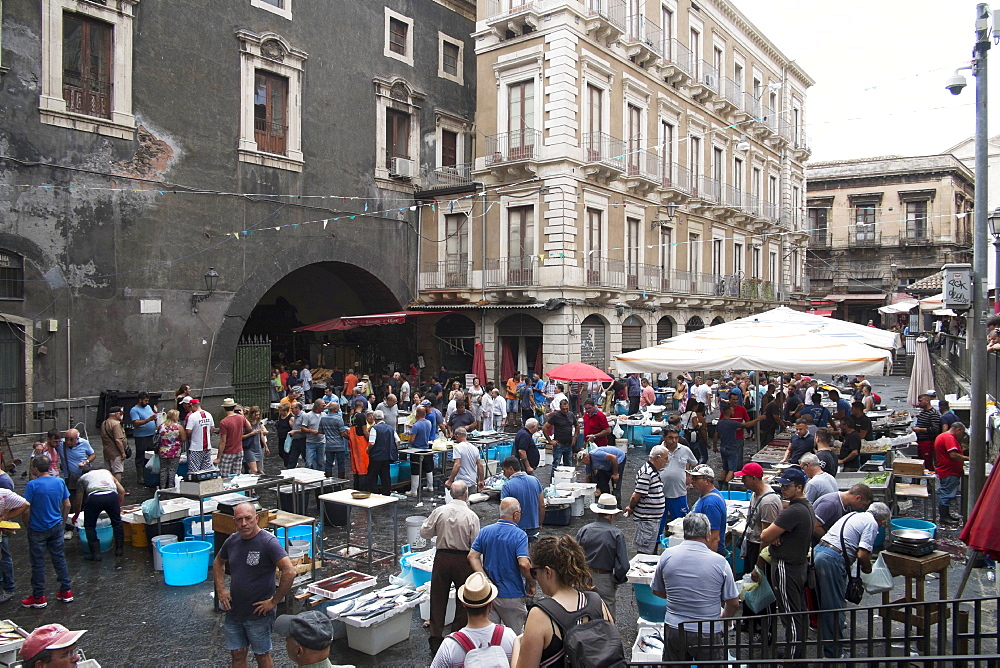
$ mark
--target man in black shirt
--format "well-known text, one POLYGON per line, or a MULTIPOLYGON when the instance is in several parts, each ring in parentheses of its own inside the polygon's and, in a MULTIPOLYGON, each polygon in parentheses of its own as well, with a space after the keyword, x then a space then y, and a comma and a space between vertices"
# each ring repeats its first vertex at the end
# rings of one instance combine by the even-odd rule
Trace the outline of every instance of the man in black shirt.
POLYGON ((787 387, 787 396, 784 407, 784 419, 790 422, 794 420, 798 417, 798 412, 803 402, 802 397, 798 385, 794 383, 790 383, 787 387))
POLYGON ((784 457, 782 463, 798 464, 800 458, 804 454, 815 451, 814 437, 809 432, 807 420, 800 419, 795 422, 795 431, 792 435, 784 457))
POLYGON ((851 418, 844 420, 841 424, 841 430, 843 434, 843 440, 839 455, 839 463, 845 472, 850 471, 858 471, 860 463, 860 453, 862 445, 860 434, 855 427, 855 418, 851 418))
POLYGON ((540 459, 540 454, 534 440, 534 434, 539 428, 538 421, 531 417, 517 433, 514 440, 514 456, 519 460, 524 471, 529 475, 533 475, 535 466, 538 466, 540 459))
POLYGON ((766 446, 772 441, 779 428, 784 428, 786 424, 781 415, 782 409, 782 405, 777 401, 772 399, 764 405, 763 413, 764 419, 761 424, 761 446, 766 446))
POLYGON ((851 417, 853 420, 854 427, 862 440, 873 440, 872 429, 872 423, 865 413, 863 403, 859 401, 852 402, 851 413, 851 417))
MULTIPOLYGON (((774 522, 761 532, 761 549, 769 547, 771 558, 770 568, 765 572, 776 596, 779 613, 805 613, 805 593, 808 565, 808 555, 816 520, 811 504, 803 495, 807 477, 800 469, 790 468, 785 471, 777 481, 781 488, 781 495, 789 505, 780 512, 774 522)), ((806 614, 795 614, 786 618, 785 643, 787 648, 783 656, 779 648, 779 658, 802 658, 804 642, 807 638, 806 614)), ((758 566, 764 569, 766 562, 763 558, 758 558, 758 566)), ((756 570, 752 576, 755 581, 760 580, 756 570)))
POLYGON ((550 443, 553 447, 553 466, 573 466, 572 456, 578 439, 579 431, 577 416, 569 410, 569 401, 563 398, 558 409, 551 412, 546 416, 545 431, 550 443))

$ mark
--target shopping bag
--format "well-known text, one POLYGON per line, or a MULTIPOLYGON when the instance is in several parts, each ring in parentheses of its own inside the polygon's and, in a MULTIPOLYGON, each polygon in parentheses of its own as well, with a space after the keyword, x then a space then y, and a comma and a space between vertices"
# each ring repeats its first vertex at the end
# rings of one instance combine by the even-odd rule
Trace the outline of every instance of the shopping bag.
POLYGON ((290 435, 287 435, 284 442, 283 446, 283 450, 285 454, 290 453, 291 444, 292 440, 290 435))
POLYGON ((873 566, 871 573, 862 573, 861 578, 864 583, 865 591, 870 594, 875 594, 890 591, 893 587, 894 582, 893 577, 884 560, 881 553, 873 566))
POLYGON ((620 426, 617 423, 612 430, 613 436, 614 434, 615 439, 620 439, 624 438, 624 432, 620 426))
POLYGON ((159 474, 160 468, 160 459, 158 454, 154 454, 147 462, 145 466, 146 471, 150 472, 152 474, 159 474))
POLYGON ((152 498, 145 501, 141 504, 141 508, 145 521, 149 523, 159 518, 161 514, 161 509, 157 490, 152 498))
POLYGON ((744 601, 753 612, 757 614, 776 601, 776 597, 763 572, 758 568, 759 580, 756 587, 746 589, 744 595, 744 601))

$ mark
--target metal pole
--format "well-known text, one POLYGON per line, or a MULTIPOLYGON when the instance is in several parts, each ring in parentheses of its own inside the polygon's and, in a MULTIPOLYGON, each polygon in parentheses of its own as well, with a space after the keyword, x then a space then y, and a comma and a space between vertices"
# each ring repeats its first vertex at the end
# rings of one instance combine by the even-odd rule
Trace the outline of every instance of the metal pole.
POLYGON ((993 243, 994 249, 995 266, 994 289, 994 299, 993 297, 994 306, 992 310, 993 314, 999 312, 996 305, 1000 299, 1000 236, 996 236, 993 243))
POLYGON ((976 8, 976 43, 974 49, 974 74, 976 81, 975 185, 973 281, 974 287, 971 332, 972 363, 970 464, 969 495, 965 502, 969 514, 985 482, 986 442, 986 376, 987 354, 985 342, 985 327, 987 275, 988 162, 987 69, 987 53, 990 47, 989 24, 989 6, 981 2, 976 8))

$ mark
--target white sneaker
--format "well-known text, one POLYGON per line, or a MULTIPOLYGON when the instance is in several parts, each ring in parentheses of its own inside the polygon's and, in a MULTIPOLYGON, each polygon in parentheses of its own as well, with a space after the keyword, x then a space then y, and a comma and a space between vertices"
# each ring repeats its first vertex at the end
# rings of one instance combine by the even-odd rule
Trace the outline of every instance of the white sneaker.
POLYGON ((74 533, 71 531, 67 531, 65 532, 64 533, 64 540, 67 541, 72 540, 74 533))
POLYGON ((417 494, 417 492, 413 490, 409 490, 404 494, 408 497, 415 497, 417 494))

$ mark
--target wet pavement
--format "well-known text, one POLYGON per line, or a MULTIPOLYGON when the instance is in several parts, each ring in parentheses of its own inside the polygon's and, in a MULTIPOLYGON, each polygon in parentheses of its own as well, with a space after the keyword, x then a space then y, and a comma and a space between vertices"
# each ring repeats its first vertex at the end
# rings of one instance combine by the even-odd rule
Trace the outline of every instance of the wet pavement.
MULTIPOLYGON (((26 537, 22 530, 10 538, 17 584, 14 600, 0 606, 0 618, 11 619, 28 630, 43 624, 57 622, 71 629, 89 629, 80 646, 103 666, 229 666, 221 632, 223 613, 215 611, 211 578, 198 585, 177 588, 164 585, 161 573, 152 571, 151 550, 126 544, 124 557, 116 558, 108 551, 101 563, 83 561, 78 538, 67 543, 66 549, 75 600, 67 605, 54 600, 57 585, 50 564, 47 571, 48 607, 40 610, 20 608, 19 601, 30 593, 30 570, 26 537)), ((426 633, 417 610, 413 611, 410 638, 372 657, 350 649, 345 638, 334 643, 330 659, 335 663, 362 666, 427 666, 431 660, 426 633)), ((635 638, 637 611, 631 585, 618 588, 618 626, 628 650, 635 638)), ((872 378, 874 389, 883 396, 883 403, 896 409, 905 408, 906 377, 872 378)), ((964 552, 957 540, 957 531, 938 530, 939 546, 956 554, 948 582, 950 592, 956 592, 964 565, 964 552)), ((988 581, 986 569, 974 569, 965 597, 996 595, 996 583, 988 581)), ((398 502, 400 542, 405 542, 405 517, 430 514, 430 503, 416 509, 412 498, 398 502)), ((624 498, 631 494, 635 473, 645 457, 645 449, 630 449, 624 479, 624 498)), ((377 547, 392 550, 392 526, 376 511, 374 531, 377 547)), ((132 493, 128 502, 137 503, 151 496, 151 491, 136 483, 135 468, 127 468, 124 483, 132 493)), ((489 501, 473 505, 484 526, 498 517, 498 503, 489 501)), ((544 534, 574 533, 594 517, 589 512, 566 527, 543 527, 544 534)), ((282 639, 275 635, 273 655, 277 666, 290 666, 282 639)), ((397 565, 374 570, 383 585, 399 569, 397 565)), ((326 526, 323 533, 327 541, 342 539, 344 530, 326 526)), ((633 530, 632 520, 620 519, 616 522, 625 532, 630 548, 633 530)), ((356 537, 366 529, 364 516, 353 514, 356 537)), ((282 465, 274 454, 267 460, 265 470, 276 473, 282 465)), ((550 467, 541 467, 539 477, 543 483, 548 483, 550 467)), ((17 491, 22 492, 25 481, 18 472, 14 477, 17 491)), ((274 496, 263 496, 264 505, 275 506, 274 496)), ((711 466, 719 467, 718 454, 712 453, 711 466)), ((937 594, 937 585, 927 587, 929 597, 937 594)), ((339 567, 324 570, 329 575, 346 569, 339 567)), ((990 608, 990 623, 995 622, 995 605, 990 608)), ((864 603, 879 603, 870 595, 864 603)), ((917 508, 907 514, 919 516, 917 508)))

